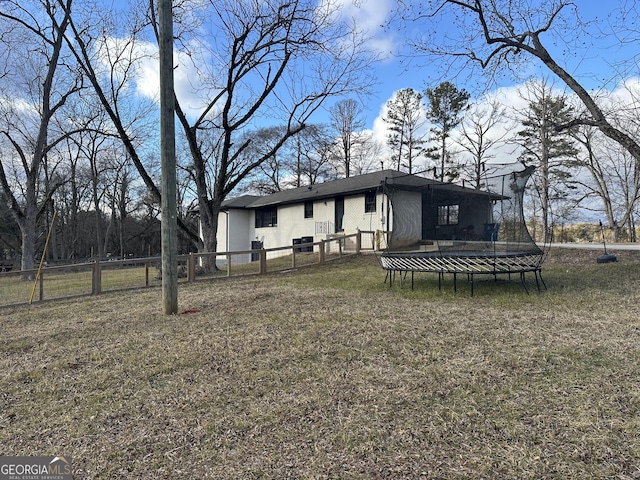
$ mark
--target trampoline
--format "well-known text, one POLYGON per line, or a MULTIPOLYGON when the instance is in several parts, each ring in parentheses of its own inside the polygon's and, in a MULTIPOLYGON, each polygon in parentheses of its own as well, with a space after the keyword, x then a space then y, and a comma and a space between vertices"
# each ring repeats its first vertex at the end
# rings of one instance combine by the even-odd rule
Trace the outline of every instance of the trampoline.
MULTIPOLYGON (((538 293, 542 284, 546 290, 546 285, 542 277, 542 266, 546 251, 536 244, 528 230, 524 217, 523 201, 527 182, 533 171, 532 167, 522 171, 486 178, 482 189, 455 189, 449 184, 433 184, 423 195, 421 210, 423 221, 423 234, 433 234, 433 240, 424 240, 416 245, 394 248, 394 236, 392 231, 388 248, 380 255, 380 264, 387 273, 385 279, 391 286, 398 275, 401 285, 406 276, 411 274, 411 287, 414 288, 414 274, 418 272, 438 273, 438 288, 442 289, 442 281, 445 275, 452 274, 456 291, 458 276, 465 275, 469 283, 472 297, 474 293, 474 281, 477 275, 490 275, 497 281, 500 276, 511 280, 513 276, 517 277, 524 290, 529 293, 525 277, 527 273, 533 274, 538 293), (478 223, 482 223, 481 234, 474 226, 478 223)), ((385 189, 395 213, 399 207, 393 204, 397 193, 405 189, 399 181, 385 182, 385 189)))

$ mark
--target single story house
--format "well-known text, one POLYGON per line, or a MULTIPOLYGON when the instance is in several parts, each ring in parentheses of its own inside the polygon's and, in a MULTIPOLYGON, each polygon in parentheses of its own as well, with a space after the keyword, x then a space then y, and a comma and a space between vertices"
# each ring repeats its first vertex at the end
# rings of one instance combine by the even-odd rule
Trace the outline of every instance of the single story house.
POLYGON ((245 195, 224 201, 219 219, 218 236, 218 251, 240 251, 261 248, 272 248, 307 242, 315 242, 340 234, 351 234, 359 231, 383 231, 389 233, 388 241, 395 248, 427 240, 460 239, 470 235, 479 240, 487 224, 491 222, 491 206, 500 196, 479 190, 467 188, 393 170, 384 170, 376 172, 278 192, 263 196, 245 195))

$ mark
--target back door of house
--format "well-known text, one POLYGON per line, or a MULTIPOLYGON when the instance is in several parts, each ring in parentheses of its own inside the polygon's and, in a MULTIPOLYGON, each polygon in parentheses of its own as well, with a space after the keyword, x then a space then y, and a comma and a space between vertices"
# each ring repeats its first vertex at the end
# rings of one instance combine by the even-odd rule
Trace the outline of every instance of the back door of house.
POLYGON ((342 232, 344 229, 343 223, 344 211, 344 197, 340 196, 335 198, 335 233, 342 232))

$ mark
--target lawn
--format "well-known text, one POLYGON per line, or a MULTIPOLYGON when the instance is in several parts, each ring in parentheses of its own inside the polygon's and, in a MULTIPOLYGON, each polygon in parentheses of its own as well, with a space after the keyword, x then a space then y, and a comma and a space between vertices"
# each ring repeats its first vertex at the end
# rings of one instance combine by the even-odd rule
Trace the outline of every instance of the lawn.
POLYGON ((518 283, 477 281, 474 298, 461 280, 454 294, 451 278, 438 290, 437 275, 416 276, 415 288, 384 285, 384 274, 371 254, 291 272, 180 285, 180 316, 162 316, 159 289, 111 294, 0 310, 0 455, 72 455, 74 478, 191 479, 323 478, 360 479, 461 479, 465 478, 538 479, 640 478, 640 260, 635 252, 621 252, 617 264, 595 264, 596 252, 551 251, 543 274, 549 290, 527 295, 518 283))

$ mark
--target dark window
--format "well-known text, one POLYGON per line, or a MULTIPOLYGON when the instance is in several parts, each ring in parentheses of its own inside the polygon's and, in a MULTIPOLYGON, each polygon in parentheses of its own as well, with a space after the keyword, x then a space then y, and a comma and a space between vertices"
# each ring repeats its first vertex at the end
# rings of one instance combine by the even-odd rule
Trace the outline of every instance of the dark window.
POLYGON ((365 195, 365 213, 371 213, 376 211, 376 193, 377 192, 374 191, 370 192, 366 192, 365 195))
POLYGON ((255 228, 268 227, 273 227, 277 226, 277 207, 265 207, 255 211, 255 228))
POLYGON ((443 205, 438 207, 438 225, 454 225, 458 224, 459 218, 459 205, 443 205))
POLYGON ((313 201, 306 201, 304 204, 304 218, 313 218, 313 201))

